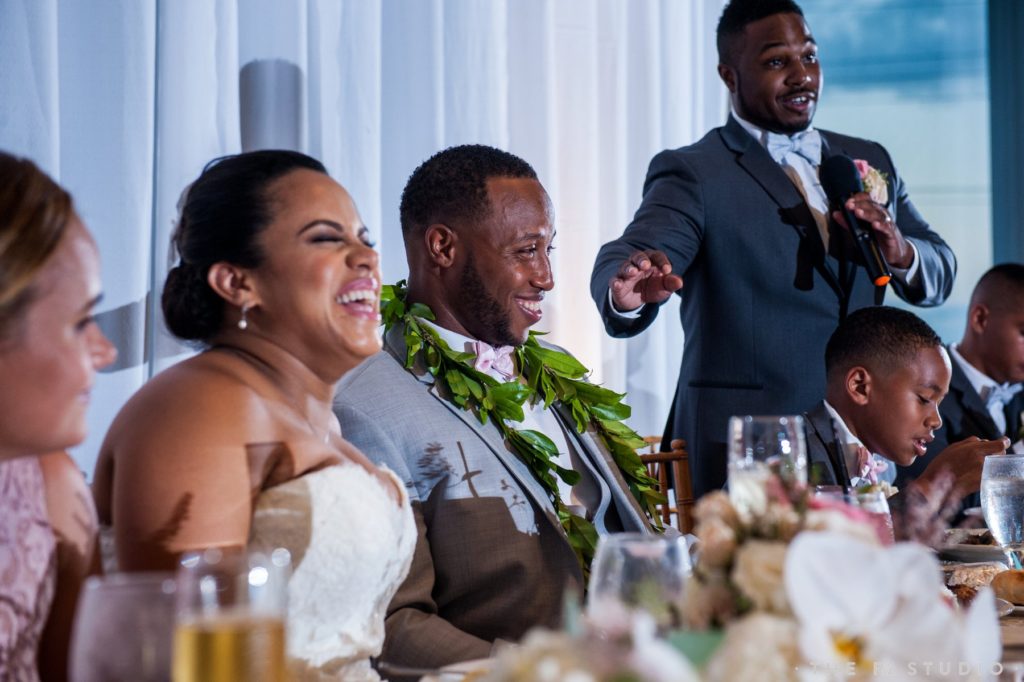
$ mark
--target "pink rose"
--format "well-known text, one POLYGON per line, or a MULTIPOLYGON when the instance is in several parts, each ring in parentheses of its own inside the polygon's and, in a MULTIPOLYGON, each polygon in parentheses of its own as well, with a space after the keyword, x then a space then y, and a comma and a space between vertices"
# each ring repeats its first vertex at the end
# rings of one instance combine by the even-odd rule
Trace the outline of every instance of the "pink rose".
POLYGON ((861 178, 864 189, 873 201, 881 205, 886 205, 888 201, 887 175, 872 167, 867 161, 860 159, 855 159, 854 164, 861 178))

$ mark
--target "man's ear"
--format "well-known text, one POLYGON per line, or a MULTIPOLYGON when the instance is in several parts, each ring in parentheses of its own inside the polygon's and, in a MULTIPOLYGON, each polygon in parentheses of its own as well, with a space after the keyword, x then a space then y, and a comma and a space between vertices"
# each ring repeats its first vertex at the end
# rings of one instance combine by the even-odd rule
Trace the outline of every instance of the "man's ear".
POLYGON ((869 402, 873 385, 872 377, 868 369, 862 366, 853 366, 846 374, 844 386, 848 397, 850 401, 857 405, 863 406, 869 402))
POLYGON ((458 242, 458 235, 448 225, 436 223, 427 227, 424 236, 424 242, 429 258, 433 264, 442 268, 448 268, 453 265, 455 258, 456 246, 458 242))
POLYGON ((982 334, 989 320, 990 312, 987 306, 983 303, 976 303, 969 308, 968 315, 968 325, 975 334, 982 334))
POLYGON ((233 305, 239 307, 246 306, 250 308, 259 305, 260 301, 252 280, 247 269, 221 261, 211 265, 207 277, 208 284, 217 294, 233 305))
POLYGON ((737 89, 736 78, 736 72, 734 68, 724 63, 719 63, 717 68, 719 76, 731 93, 735 94, 737 89))

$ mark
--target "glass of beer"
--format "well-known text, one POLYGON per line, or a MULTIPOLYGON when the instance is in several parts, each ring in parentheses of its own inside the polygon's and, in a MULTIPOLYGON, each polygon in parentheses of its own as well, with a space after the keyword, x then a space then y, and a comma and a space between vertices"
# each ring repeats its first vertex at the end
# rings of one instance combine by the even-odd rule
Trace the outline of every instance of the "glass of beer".
POLYGON ((245 680, 253 682, 285 682, 287 678, 285 627, 290 556, 286 549, 276 549, 269 553, 250 553, 243 550, 209 549, 184 556, 177 574, 177 610, 173 658, 173 682, 212 682, 224 680, 245 680))

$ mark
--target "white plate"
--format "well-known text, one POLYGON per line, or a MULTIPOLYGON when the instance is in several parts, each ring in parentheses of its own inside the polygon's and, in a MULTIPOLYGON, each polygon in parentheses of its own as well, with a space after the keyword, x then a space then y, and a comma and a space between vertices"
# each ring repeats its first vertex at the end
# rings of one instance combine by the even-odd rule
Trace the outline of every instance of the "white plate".
POLYGON ((995 607, 999 617, 1004 617, 1014 612, 1015 606, 1009 601, 999 598, 995 598, 995 607))
POLYGON ((1001 548, 997 545, 964 544, 962 541, 969 536, 987 533, 987 529, 971 529, 955 528, 946 531, 946 538, 948 543, 937 548, 940 559, 964 562, 984 562, 995 561, 1007 564, 1006 557, 1001 548))
POLYGON ((422 682, 462 682, 467 675, 480 675, 488 672, 493 664, 494 659, 490 658, 485 658, 461 662, 445 666, 441 669, 437 675, 423 678, 422 682))

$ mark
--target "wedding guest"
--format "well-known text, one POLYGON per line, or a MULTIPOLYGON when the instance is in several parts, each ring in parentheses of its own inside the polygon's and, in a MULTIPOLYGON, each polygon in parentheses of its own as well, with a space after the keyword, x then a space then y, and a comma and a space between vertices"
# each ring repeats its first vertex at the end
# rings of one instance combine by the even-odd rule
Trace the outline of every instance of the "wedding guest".
POLYGON ((820 397, 827 381, 820 366, 806 359, 821 357, 824 341, 850 311, 880 303, 888 291, 874 284, 842 218, 828 200, 818 178, 819 165, 830 156, 842 154, 859 160, 875 186, 848 199, 847 205, 871 230, 893 273, 892 290, 901 299, 917 306, 939 306, 952 290, 957 264, 950 248, 919 215, 887 150, 877 143, 812 127, 823 75, 816 42, 799 5, 791 0, 730 0, 717 26, 718 74, 730 92, 731 112, 726 123, 690 146, 661 152, 650 163, 640 207, 622 236, 601 248, 592 273, 590 290, 611 336, 635 336, 652 324, 663 302, 678 291, 685 341, 678 383, 665 438, 685 438, 689 442, 694 495, 699 496, 726 483, 726 421, 734 414, 793 414, 820 397))
MULTIPOLYGON (((532 626, 558 624, 566 589, 581 595, 590 552, 599 534, 623 530, 646 531, 649 522, 637 501, 650 484, 634 451, 618 444, 614 460, 591 412, 622 398, 581 380, 586 371, 571 355, 529 336, 529 329, 541 321, 543 298, 554 286, 550 261, 554 231, 551 201, 530 165, 512 154, 486 146, 466 145, 439 151, 413 172, 403 191, 400 214, 410 274, 407 289, 396 287, 397 306, 385 311, 385 349, 345 377, 334 405, 346 437, 400 474, 411 495, 419 534, 413 568, 388 609, 383 662, 413 667, 431 667, 490 655, 497 640, 517 640, 532 626)), ((615 422, 610 406, 604 416, 615 422)))
MULTIPOLYGON (((1024 264, 1006 263, 991 268, 980 278, 971 296, 964 333, 959 343, 947 346, 953 365, 950 390, 938 409, 944 423, 935 433, 935 440, 928 445, 927 452, 905 468, 900 468, 896 484, 903 485, 918 477, 948 444, 971 436, 994 440, 1007 436, 1016 451, 1024 451, 1021 441, 1021 417, 1024 410, 1024 324, 1024 264)), ((971 496, 964 504, 974 506, 980 503, 978 496, 971 496)))
POLYGON ((314 158, 290 151, 258 151, 214 160, 188 190, 173 240, 181 262, 169 272, 161 300, 166 325, 177 337, 200 345, 202 352, 156 375, 131 398, 116 418, 102 446, 94 489, 102 522, 113 523, 119 567, 130 571, 172 569, 182 553, 209 547, 287 547, 294 559, 289 587, 288 652, 295 679, 378 680, 368 663, 382 643, 384 608, 408 570, 416 535, 407 495, 398 477, 374 465, 342 438, 330 405, 335 383, 351 368, 380 349, 378 259, 351 197, 314 158))
POLYGON ((96 516, 84 477, 63 449, 79 444, 86 437, 86 410, 96 371, 112 363, 117 353, 97 326, 92 312, 101 295, 97 246, 76 213, 71 196, 30 161, 0 151, 0 680, 65 680, 71 627, 82 580, 98 569, 96 545, 96 516))
MULTIPOLYGON (((824 350, 827 384, 825 400, 806 413, 808 457, 813 483, 853 486, 878 482, 895 464, 907 466, 923 455, 942 424, 939 407, 949 388, 951 372, 949 357, 937 334, 925 322, 911 312, 879 305, 854 311, 835 329, 824 350)), ((938 453, 912 484, 926 499, 940 494, 936 481, 943 477, 952 478, 951 500, 979 490, 984 456, 1004 452, 1009 442, 1003 439, 985 441, 971 436, 948 446, 938 453)))

